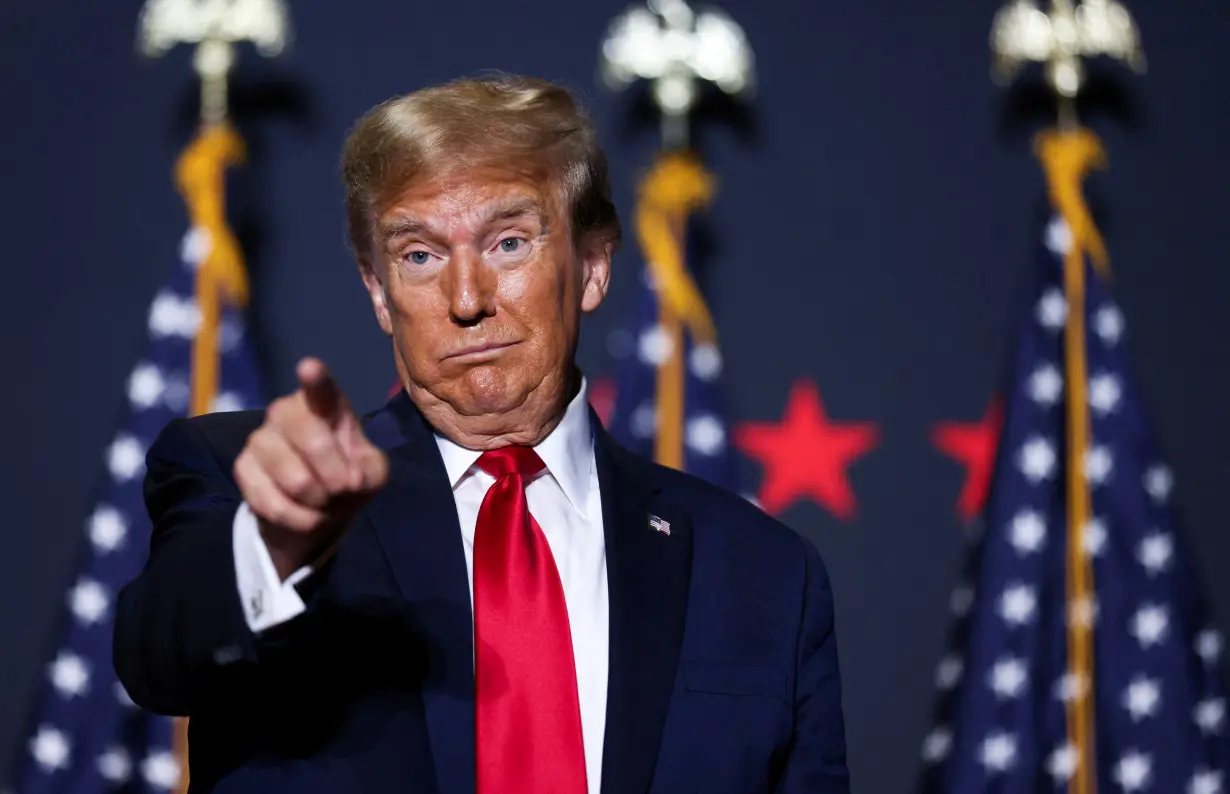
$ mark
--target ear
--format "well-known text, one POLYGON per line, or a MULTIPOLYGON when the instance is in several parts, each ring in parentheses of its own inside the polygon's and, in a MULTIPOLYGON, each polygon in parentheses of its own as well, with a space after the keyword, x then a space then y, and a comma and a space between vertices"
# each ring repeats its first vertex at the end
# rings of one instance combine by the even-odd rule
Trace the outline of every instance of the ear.
POLYGON ((592 312, 602 303, 608 293, 612 257, 615 249, 612 242, 596 235, 587 242, 582 250, 583 275, 581 309, 585 312, 592 312))
POLYGON ((364 263, 359 265, 362 277, 370 297, 378 324, 386 335, 392 335, 392 324, 387 301, 387 294, 382 280, 373 265, 369 263, 364 263))

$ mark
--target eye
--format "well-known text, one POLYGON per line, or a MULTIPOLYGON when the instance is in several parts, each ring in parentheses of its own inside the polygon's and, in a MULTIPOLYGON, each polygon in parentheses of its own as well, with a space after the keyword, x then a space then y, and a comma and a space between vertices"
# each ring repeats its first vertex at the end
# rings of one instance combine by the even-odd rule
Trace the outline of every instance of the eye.
POLYGON ((419 250, 409 252, 406 256, 406 260, 412 264, 417 265, 426 265, 430 259, 430 255, 427 251, 419 250))
POLYGON ((504 238, 498 245, 499 249, 505 253, 514 253, 522 248, 526 241, 521 238, 504 238))

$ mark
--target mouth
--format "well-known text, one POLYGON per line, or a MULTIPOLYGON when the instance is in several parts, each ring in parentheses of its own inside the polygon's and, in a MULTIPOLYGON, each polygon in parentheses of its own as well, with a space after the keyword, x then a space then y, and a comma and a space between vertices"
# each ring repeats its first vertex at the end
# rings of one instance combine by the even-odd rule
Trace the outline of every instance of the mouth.
POLYGON ((515 345, 515 342, 504 342, 502 343, 483 343, 466 346, 446 356, 444 360, 460 363, 479 363, 497 358, 505 350, 515 345))

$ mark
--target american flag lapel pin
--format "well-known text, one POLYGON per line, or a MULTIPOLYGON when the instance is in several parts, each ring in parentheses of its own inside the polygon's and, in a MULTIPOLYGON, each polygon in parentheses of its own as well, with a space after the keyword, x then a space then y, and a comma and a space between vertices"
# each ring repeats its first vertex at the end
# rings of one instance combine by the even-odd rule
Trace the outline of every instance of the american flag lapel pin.
POLYGON ((649 518, 649 524, 650 528, 660 533, 668 536, 671 534, 670 523, 658 516, 651 514, 649 518))

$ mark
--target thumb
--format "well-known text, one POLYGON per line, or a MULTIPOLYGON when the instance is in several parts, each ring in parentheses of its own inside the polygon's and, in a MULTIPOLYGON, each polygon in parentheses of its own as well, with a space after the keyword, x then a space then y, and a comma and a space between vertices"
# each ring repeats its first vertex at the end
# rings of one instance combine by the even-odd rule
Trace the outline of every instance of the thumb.
POLYGON ((332 425, 349 412, 348 402, 325 365, 318 359, 309 357, 301 360, 297 365, 296 374, 308 408, 315 415, 325 420, 332 425))

